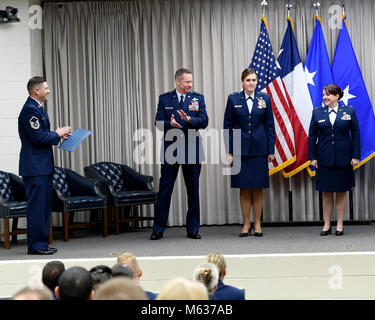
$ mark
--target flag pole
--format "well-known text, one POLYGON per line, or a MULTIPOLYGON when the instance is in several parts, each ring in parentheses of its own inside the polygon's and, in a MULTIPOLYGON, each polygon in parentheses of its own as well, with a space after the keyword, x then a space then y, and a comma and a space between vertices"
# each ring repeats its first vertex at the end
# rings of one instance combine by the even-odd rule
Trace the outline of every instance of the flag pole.
MULTIPOLYGON (((351 188, 349 191, 349 218, 352 222, 354 219, 354 214, 353 197, 353 191, 351 188)), ((343 3, 342 8, 342 14, 344 18, 345 16, 345 6, 343 3)))
MULTIPOLYGON (((289 189, 288 193, 289 207, 289 222, 292 222, 293 220, 293 200, 292 181, 292 177, 289 177, 289 189)), ((288 1, 285 7, 287 8, 287 19, 290 19, 290 10, 292 7, 292 5, 289 0, 288 1)))
MULTIPOLYGON (((265 0, 263 0, 261 4, 260 4, 262 7, 262 19, 266 17, 266 8, 268 5, 267 1, 265 0)), ((263 207, 262 209, 262 213, 260 217, 260 221, 263 222, 263 207)), ((267 24, 266 22, 266 27, 268 30, 267 24)))
POLYGON ((315 6, 315 15, 318 16, 319 16, 319 7, 321 6, 319 2, 315 2, 313 5, 314 8, 315 6))
MULTIPOLYGON (((322 192, 319 191, 319 220, 323 220, 324 219, 323 214, 323 205, 322 196, 322 192)), ((313 6, 315 9, 315 17, 319 17, 319 10, 320 6, 321 6, 319 2, 315 2, 313 5, 313 6)))
MULTIPOLYGON (((266 8, 268 5, 268 4, 266 0, 264 0, 261 2, 262 10, 262 18, 265 18, 265 12, 266 8)), ((261 218, 261 222, 263 222, 263 207, 262 209, 261 218)), ((266 23, 266 28, 268 29, 267 25, 266 23)))
POLYGON ((268 5, 267 1, 265 0, 264 0, 261 2, 262 10, 262 16, 265 17, 265 12, 266 8, 268 5))
POLYGON ((285 7, 287 8, 287 16, 289 19, 290 15, 290 10, 293 6, 290 2, 289 0, 288 1, 285 7))

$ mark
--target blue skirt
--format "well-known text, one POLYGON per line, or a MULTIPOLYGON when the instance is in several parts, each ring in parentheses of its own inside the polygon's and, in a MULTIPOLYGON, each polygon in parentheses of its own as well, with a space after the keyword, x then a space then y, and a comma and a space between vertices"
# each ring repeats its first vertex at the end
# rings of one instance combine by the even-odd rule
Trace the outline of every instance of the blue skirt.
POLYGON ((344 167, 319 167, 316 171, 315 185, 315 189, 322 192, 344 192, 348 191, 355 186, 354 177, 354 172, 352 166, 346 166, 344 167))
POLYGON ((233 166, 235 169, 238 164, 239 166, 239 161, 241 161, 240 173, 231 176, 231 188, 248 188, 252 189, 257 188, 269 188, 268 159, 267 155, 262 156, 253 157, 241 156, 233 156, 233 166))

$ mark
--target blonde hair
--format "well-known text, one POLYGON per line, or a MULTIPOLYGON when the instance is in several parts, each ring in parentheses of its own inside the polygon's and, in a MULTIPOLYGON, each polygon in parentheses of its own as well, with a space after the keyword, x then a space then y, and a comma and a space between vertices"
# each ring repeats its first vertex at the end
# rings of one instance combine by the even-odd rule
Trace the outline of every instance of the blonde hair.
POLYGON ((99 287, 94 296, 94 300, 147 300, 146 293, 133 281, 129 279, 122 277, 118 277, 107 281, 99 287))
POLYGON ((33 288, 28 286, 23 288, 16 293, 13 297, 13 300, 53 300, 53 296, 51 290, 47 288, 47 287, 43 285, 42 287, 33 288))
POLYGON ((223 255, 217 252, 213 253, 209 253, 206 258, 206 261, 214 264, 217 266, 219 273, 219 278, 222 279, 225 275, 226 270, 227 266, 226 261, 223 255))
POLYGON ((206 287, 202 284, 196 281, 191 281, 184 278, 179 277, 171 280, 165 285, 157 296, 157 300, 208 300, 208 293, 206 287))
POLYGON ((218 282, 219 273, 217 268, 215 264, 209 262, 205 262, 200 264, 199 264, 194 271, 193 276, 194 274, 194 279, 204 284, 210 294, 212 294, 214 291, 218 282))
POLYGON ((136 278, 138 276, 139 272, 139 267, 138 262, 135 255, 133 253, 129 252, 125 252, 117 258, 117 262, 119 263, 128 265, 132 271, 133 277, 134 278, 136 278))

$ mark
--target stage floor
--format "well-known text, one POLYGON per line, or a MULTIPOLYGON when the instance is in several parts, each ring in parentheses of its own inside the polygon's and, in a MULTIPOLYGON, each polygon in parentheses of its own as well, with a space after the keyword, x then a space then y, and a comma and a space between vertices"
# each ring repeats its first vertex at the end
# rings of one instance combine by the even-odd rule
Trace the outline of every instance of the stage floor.
POLYGON ((225 283, 245 289, 247 300, 266 299, 375 299, 375 273, 373 269, 375 262, 375 224, 345 226, 345 235, 341 237, 333 235, 320 237, 321 226, 313 226, 263 227, 264 237, 258 238, 253 236, 242 238, 237 237, 242 227, 238 225, 224 226, 201 226, 202 240, 187 239, 185 228, 181 227, 168 228, 164 233, 164 238, 157 241, 150 241, 151 228, 133 229, 116 236, 112 234, 103 239, 100 234, 82 230, 74 232, 69 242, 62 242, 62 232, 54 231, 54 241, 52 246, 58 248, 58 252, 51 256, 34 256, 26 254, 26 240, 21 240, 16 244, 12 244, 11 249, 0 248, 0 298, 10 297, 18 290, 27 285, 37 285, 40 281, 43 267, 48 260, 61 260, 67 268, 78 265, 89 269, 94 266, 104 264, 112 267, 116 262, 117 256, 126 251, 134 252, 143 271, 141 286, 146 290, 159 292, 166 282, 175 277, 191 278, 194 269, 205 257, 210 252, 217 251, 225 255, 228 267, 225 283))
POLYGON ((219 252, 226 255, 314 253, 357 252, 375 251, 375 223, 364 225, 353 225, 345 226, 345 235, 340 237, 334 235, 335 228, 333 226, 333 234, 325 237, 319 236, 322 226, 263 227, 264 236, 260 238, 254 236, 239 238, 238 235, 241 231, 241 225, 219 226, 202 226, 200 230, 201 240, 187 239, 185 227, 175 227, 167 228, 164 233, 164 238, 157 241, 150 241, 151 228, 131 229, 116 236, 110 233, 108 237, 104 238, 98 233, 91 232, 87 230, 76 230, 68 242, 62 242, 62 233, 58 231, 54 232, 54 240, 51 246, 57 248, 58 252, 51 256, 37 256, 27 255, 26 240, 19 240, 16 244, 12 244, 9 250, 0 247, 0 260, 49 259, 115 258, 122 253, 128 251, 132 252, 139 257, 176 256, 190 256, 205 255, 210 252, 219 252))

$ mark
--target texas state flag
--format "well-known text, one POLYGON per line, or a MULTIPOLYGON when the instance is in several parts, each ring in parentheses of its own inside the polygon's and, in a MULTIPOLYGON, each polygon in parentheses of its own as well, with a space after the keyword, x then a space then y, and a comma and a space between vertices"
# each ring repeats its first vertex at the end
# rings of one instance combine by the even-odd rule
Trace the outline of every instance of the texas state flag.
POLYGON ((288 16, 287 25, 287 29, 285 33, 278 58, 278 62, 281 69, 280 73, 289 94, 293 102, 291 107, 292 115, 292 124, 294 135, 295 143, 296 161, 292 164, 283 169, 282 173, 284 177, 290 177, 304 169, 309 165, 308 156, 308 133, 313 107, 309 93, 305 77, 302 62, 298 50, 293 30, 292 19, 288 16))

